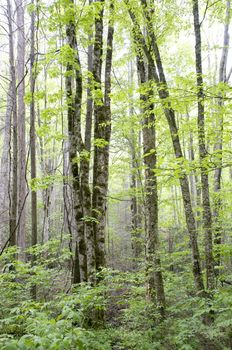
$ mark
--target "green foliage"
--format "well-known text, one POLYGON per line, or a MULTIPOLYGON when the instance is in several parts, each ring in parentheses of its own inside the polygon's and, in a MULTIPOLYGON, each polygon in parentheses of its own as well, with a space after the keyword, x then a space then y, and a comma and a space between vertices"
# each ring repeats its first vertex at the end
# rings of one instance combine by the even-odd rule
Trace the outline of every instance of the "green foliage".
POLYGON ((60 350, 64 349, 109 350, 109 345, 101 338, 96 338, 94 332, 83 327, 92 322, 93 313, 105 309, 104 284, 94 289, 89 286, 84 284, 74 288, 71 294, 66 294, 58 286, 62 280, 61 276, 67 273, 64 268, 64 264, 70 259, 70 252, 67 248, 62 248, 58 240, 52 240, 43 246, 37 245, 27 250, 27 253, 34 256, 34 262, 32 267, 30 262, 26 263, 15 260, 16 253, 16 249, 10 249, 5 253, 1 257, 0 263, 4 271, 0 276, 0 291, 2 297, 0 303, 1 320, 0 329, 0 349, 45 349, 60 350), (36 285, 38 297, 35 302, 31 296, 31 287, 36 285))
POLYGON ((39 189, 45 189, 54 184, 55 183, 60 183, 63 181, 64 177, 60 175, 48 175, 41 178, 35 178, 30 181, 30 186, 33 191, 37 191, 39 189))
POLYGON ((10 349, 45 349, 116 350, 170 350, 188 349, 197 350, 202 349, 203 344, 209 343, 214 344, 214 350, 227 349, 231 335, 232 321, 232 307, 231 286, 222 286, 216 290, 213 298, 201 298, 194 293, 192 277, 188 267, 188 259, 183 267, 184 252, 179 251, 179 264, 177 251, 173 261, 170 260, 170 254, 166 255, 162 265, 166 266, 164 276, 165 280, 167 305, 166 318, 161 322, 159 313, 154 305, 146 297, 146 280, 144 268, 136 272, 123 272, 107 269, 102 270, 99 277, 101 281, 97 286, 93 287, 86 283, 74 286, 68 293, 58 286, 66 272, 65 265, 71 256, 69 250, 61 247, 59 240, 50 241, 44 246, 37 245, 27 251, 36 258, 33 265, 15 260, 16 249, 10 249, 1 256, 0 263, 3 269, 0 280, 0 290, 1 294, 0 307, 1 316, 0 333, 0 348, 5 350, 10 349), (201 320, 212 312, 215 321, 209 326, 201 320), (31 298, 31 286, 37 284, 38 297, 36 301, 31 298), (98 316, 103 310, 105 314, 105 325, 99 320, 98 316))
POLYGON ((107 146, 108 145, 108 141, 104 140, 106 139, 100 138, 98 138, 94 140, 94 145, 99 148, 103 148, 107 146))

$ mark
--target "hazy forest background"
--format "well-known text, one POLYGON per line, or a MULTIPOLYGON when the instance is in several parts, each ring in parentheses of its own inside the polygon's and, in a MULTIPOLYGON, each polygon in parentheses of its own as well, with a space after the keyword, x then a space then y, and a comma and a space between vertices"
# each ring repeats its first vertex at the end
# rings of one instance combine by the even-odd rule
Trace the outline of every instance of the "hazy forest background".
POLYGON ((232 149, 232 94, 231 90, 232 60, 230 36, 231 0, 49 0, 0 0, 0 145, 0 349, 105 350, 232 350, 232 149))

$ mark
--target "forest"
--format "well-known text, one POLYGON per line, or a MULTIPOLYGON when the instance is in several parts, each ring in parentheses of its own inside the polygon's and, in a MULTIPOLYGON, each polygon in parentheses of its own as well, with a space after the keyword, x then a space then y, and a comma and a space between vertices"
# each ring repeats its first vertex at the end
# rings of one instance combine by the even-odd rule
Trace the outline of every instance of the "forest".
POLYGON ((0 350, 232 350, 232 345, 232 108, 232 55, 230 39, 232 0, 0 0, 0 296, 0 350))

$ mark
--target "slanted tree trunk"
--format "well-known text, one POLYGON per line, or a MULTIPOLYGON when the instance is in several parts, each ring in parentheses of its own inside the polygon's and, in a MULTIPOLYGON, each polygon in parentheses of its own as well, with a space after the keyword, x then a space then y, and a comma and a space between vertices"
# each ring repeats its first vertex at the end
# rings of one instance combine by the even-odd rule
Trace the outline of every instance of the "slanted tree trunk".
POLYGON ((25 206, 26 194, 26 153, 25 130, 25 105, 24 101, 25 89, 25 44, 24 21, 24 6, 21 0, 16 0, 17 30, 17 65, 16 69, 17 77, 17 95, 18 101, 17 105, 18 109, 17 113, 18 115, 18 217, 19 219, 17 233, 17 244, 20 249, 20 257, 24 260, 25 238, 26 210, 25 206))
MULTIPOLYGON (((146 0, 141 0, 146 21, 147 29, 147 34, 150 40, 151 48, 147 46, 144 36, 141 31, 140 27, 134 14, 129 5, 128 6, 128 11, 134 25, 133 31, 135 44, 141 49, 143 50, 149 64, 152 68, 152 76, 157 86, 158 94, 168 123, 174 150, 175 156, 181 168, 182 166, 183 154, 180 142, 177 125, 176 124, 175 112, 172 107, 169 101, 169 91, 164 72, 156 37, 153 30, 151 16, 147 6, 146 0), (153 59, 153 54, 155 58, 155 63, 153 59)), ((186 221, 189 234, 192 251, 193 271, 195 286, 197 291, 202 291, 204 287, 200 263, 200 258, 197 237, 196 223, 192 206, 189 185, 187 175, 183 167, 179 178, 184 205, 186 221)))
MULTIPOLYGON (((143 121, 143 154, 145 169, 145 209, 147 226, 146 249, 147 270, 148 278, 148 296, 151 300, 155 300, 158 308, 162 316, 164 316, 165 308, 165 299, 164 288, 159 251, 158 217, 158 202, 157 177, 155 173, 157 156, 156 155, 156 140, 155 117, 153 110, 155 105, 151 102, 151 98, 153 95, 153 90, 151 86, 148 91, 140 95, 141 103, 142 101, 143 121)), ((147 82, 146 76, 145 65, 141 55, 137 60, 137 66, 140 86, 141 85, 147 82)), ((152 78, 152 74, 151 67, 148 66, 148 83, 152 78)))
POLYGON ((200 26, 199 15, 198 0, 193 0, 194 32, 195 30, 195 51, 196 63, 197 85, 198 113, 198 134, 199 150, 201 173, 201 186, 202 196, 203 218, 203 225, 205 236, 205 249, 206 271, 207 289, 214 289, 215 285, 214 260, 213 257, 212 229, 212 220, 210 200, 209 187, 208 172, 206 163, 207 161, 207 153, 205 141, 205 119, 204 96, 203 78, 202 65, 201 42, 201 30, 200 26))
MULTIPOLYGON (((95 220, 94 225, 94 232, 96 251, 96 269, 99 270, 100 268, 105 266, 105 237, 106 215, 107 194, 108 186, 109 149, 109 146, 111 134, 111 101, 110 97, 111 89, 111 73, 112 61, 113 39, 114 29, 112 25, 112 13, 111 15, 108 30, 107 41, 107 45, 105 65, 105 85, 104 100, 102 97, 94 99, 94 114, 95 118, 94 131, 94 158, 93 181, 93 192, 92 209, 95 220)), ((98 15, 95 19, 95 34, 94 51, 93 74, 96 92, 102 92, 102 82, 101 78, 102 68, 103 38, 103 22, 104 0, 101 0, 101 8, 98 15)), ((111 2, 111 11, 113 10, 113 6, 111 2)))

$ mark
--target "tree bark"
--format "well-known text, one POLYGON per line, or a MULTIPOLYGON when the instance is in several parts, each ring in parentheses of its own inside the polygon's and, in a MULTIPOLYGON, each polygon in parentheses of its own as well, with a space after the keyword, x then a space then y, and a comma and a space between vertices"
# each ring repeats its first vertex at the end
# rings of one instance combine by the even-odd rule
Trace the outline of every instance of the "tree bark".
POLYGON ((201 42, 201 30, 200 26, 199 15, 198 0, 193 0, 194 32, 195 30, 195 52, 196 64, 197 86, 198 114, 198 134, 199 150, 201 173, 201 187, 202 195, 203 217, 203 225, 205 236, 205 249, 206 271, 207 289, 214 289, 215 285, 214 260, 213 257, 212 228, 212 220, 210 200, 208 175, 206 161, 207 163, 207 153, 205 141, 205 119, 204 98, 204 94, 202 65, 201 42))
MULTIPOLYGON (((35 96, 34 98, 36 76, 34 71, 36 62, 35 59, 35 25, 36 27, 35 18, 36 16, 35 11, 32 11, 31 16, 31 41, 30 64, 30 90, 31 94, 30 113, 30 140, 31 162, 31 177, 32 183, 36 176, 36 143, 35 122, 36 119, 35 114, 35 96)), ((31 194, 31 214, 32 236, 32 246, 37 244, 37 191, 32 189, 31 194)), ((32 1, 33 5, 34 4, 33 0, 32 1)))
MULTIPOLYGON (((88 56, 87 60, 88 66, 88 72, 90 76, 88 76, 87 97, 86 117, 85 128, 85 132, 84 151, 86 154, 81 160, 80 166, 81 168, 81 180, 83 200, 84 221, 85 227, 85 233, 87 248, 87 261, 88 279, 91 283, 95 283, 96 260, 95 253, 95 244, 93 227, 92 216, 92 195, 89 181, 90 175, 91 149, 91 144, 93 117, 93 105, 92 90, 91 86, 92 84, 93 62, 93 46, 91 43, 88 47, 88 56)), ((92 39, 92 34, 89 35, 89 41, 93 40, 92 39)), ((89 0, 89 5, 92 5, 92 0, 89 0)))
POLYGON ((7 0, 8 30, 9 28, 9 49, 10 71, 10 76, 12 87, 12 93, 11 97, 12 101, 12 115, 13 137, 13 142, 12 165, 12 186, 10 202, 10 231, 9 244, 12 246, 16 245, 17 216, 18 186, 18 166, 17 162, 18 156, 17 124, 18 123, 17 118, 17 103, 16 98, 17 94, 16 87, 16 77, 14 57, 14 43, 12 23, 13 21, 12 16, 12 12, 11 1, 7 0))
MULTIPOLYGON (((220 263, 221 257, 220 250, 222 231, 222 220, 221 216, 222 212, 221 185, 222 171, 222 165, 223 137, 223 115, 222 108, 224 104, 223 96, 220 95, 218 101, 218 112, 219 118, 216 122, 216 141, 214 147, 214 152, 216 153, 217 165, 214 174, 214 208, 213 213, 215 236, 214 235, 215 251, 215 265, 220 267, 220 263)), ((231 5, 230 0, 226 0, 226 20, 224 28, 224 33, 223 46, 220 63, 219 70, 219 83, 228 83, 227 79, 226 70, 230 39, 229 34, 230 16, 231 18, 230 11, 231 5)), ((220 272, 216 268, 216 276, 220 272)))
MULTIPOLYGON (((83 206, 83 200, 81 186, 81 176, 77 158, 79 150, 79 157, 84 156, 80 153, 84 148, 81 136, 81 115, 82 93, 82 79, 81 68, 77 44, 75 24, 74 18, 71 18, 69 23, 66 28, 67 41, 74 54, 73 61, 68 62, 67 66, 66 85, 66 94, 68 106, 68 122, 69 144, 69 158, 72 174, 73 197, 74 201, 74 212, 77 229, 77 237, 78 249, 74 249, 78 256, 75 256, 74 262, 79 265, 79 273, 78 270, 78 266, 74 266, 74 270, 73 283, 78 283, 83 281, 87 281, 87 256, 84 225, 83 217, 84 219, 83 206), (75 94, 73 91, 75 88, 75 94)), ((69 5, 73 6, 73 1, 71 0, 69 5)))
POLYGON ((17 244, 20 249, 20 255, 21 259, 24 259, 25 239, 26 211, 25 205, 26 193, 26 152, 25 129, 25 105, 24 101, 25 89, 25 44, 24 21, 24 9, 23 5, 22 0, 16 0, 17 28, 17 64, 16 68, 17 76, 17 92, 18 104, 17 102, 18 110, 17 112, 18 116, 18 217, 19 219, 17 233, 17 244))
MULTIPOLYGON (((152 75, 157 87, 158 93, 169 127, 175 156, 181 168, 182 165, 183 155, 178 133, 178 129, 176 124, 175 113, 169 101, 169 92, 164 72, 157 42, 153 31, 151 18, 147 6, 146 0, 141 0, 143 7, 146 20, 147 30, 151 45, 151 50, 147 45, 136 18, 132 10, 129 7, 128 11, 134 25, 133 31, 135 44, 136 44, 138 48, 143 50, 149 64, 152 68, 152 75), (153 53, 155 58, 155 63, 153 59, 153 53)), ((185 211, 186 222, 189 234, 192 251, 193 271, 195 286, 197 291, 202 291, 204 287, 200 263, 200 258, 197 237, 196 224, 192 206, 188 180, 185 170, 182 168, 181 174, 179 179, 181 188, 185 211)))
MULTIPOLYGON (((145 207, 147 227, 146 250, 147 269, 148 279, 148 297, 152 300, 156 299, 157 306, 162 316, 164 316, 165 310, 165 299, 164 288, 159 251, 158 215, 158 200, 157 179, 156 172, 155 174, 157 160, 156 151, 156 134, 154 108, 154 104, 151 102, 153 94, 153 90, 151 86, 145 95, 145 93, 140 95, 143 108, 143 154, 145 169, 145 207), (154 294, 156 294, 156 298, 154 298, 154 294)), ((144 62, 140 56, 137 60, 137 66, 140 86, 141 85, 147 82, 144 62)), ((148 67, 148 83, 152 78, 152 67, 148 67)))
POLYGON ((3 149, 1 157, 1 176, 2 180, 0 186, 0 206, 1 210, 0 217, 1 226, 0 231, 0 246, 2 247, 7 239, 9 235, 9 220, 10 198, 10 161, 11 133, 12 111, 13 108, 12 103, 13 90, 12 92, 12 79, 9 83, 9 88, 7 94, 7 106, 5 116, 4 128, 4 132, 3 149))
MULTIPOLYGON (((129 138, 128 139, 130 149, 131 159, 131 171, 130 169, 131 187, 131 238, 132 252, 134 260, 134 267, 137 268, 138 266, 138 260, 143 250, 143 246, 141 234, 142 232, 142 222, 141 203, 139 203, 138 190, 139 184, 139 180, 138 178, 140 174, 138 174, 140 170, 138 168, 140 165, 138 161, 139 155, 138 149, 140 146, 140 133, 138 136, 136 133, 133 126, 132 126, 129 138)), ((129 93, 129 114, 131 118, 133 118, 135 111, 134 112, 133 95, 129 93)), ((131 87, 133 84, 133 61, 129 61, 129 70, 128 81, 131 87)))
MULTIPOLYGON (((111 16, 108 29, 105 68, 105 88, 104 97, 95 98, 94 105, 95 124, 94 127, 94 140, 95 144, 94 149, 93 189, 92 211, 95 219, 94 226, 94 232, 96 252, 96 269, 99 270, 105 266, 105 237, 106 215, 106 210, 108 183, 109 151, 109 146, 111 134, 111 101, 110 97, 111 89, 111 73, 112 61, 113 39, 114 30, 111 16)), ((104 0, 101 0, 101 8, 98 15, 95 20, 95 34, 94 51, 93 74, 95 85, 95 91, 103 95, 101 83, 103 40, 103 22, 104 0)), ((113 9, 113 4, 111 3, 111 12, 113 9)))

